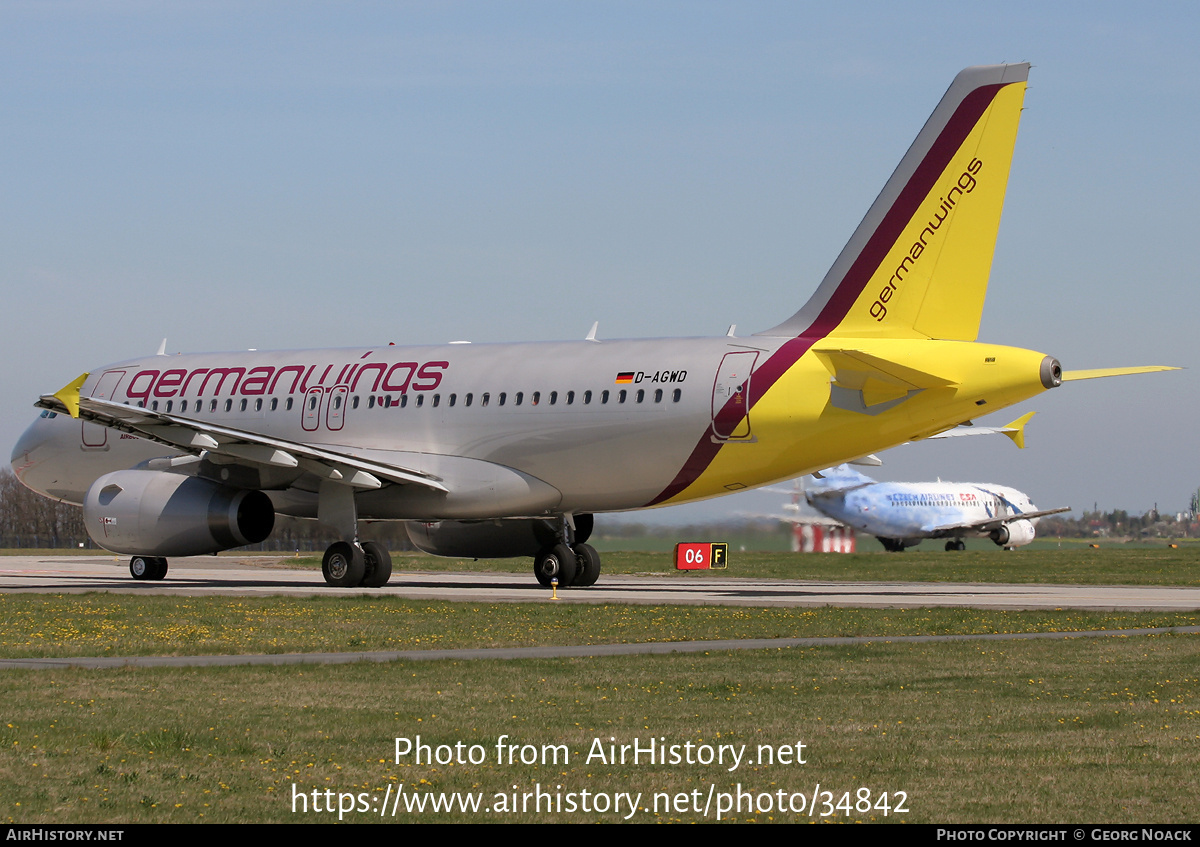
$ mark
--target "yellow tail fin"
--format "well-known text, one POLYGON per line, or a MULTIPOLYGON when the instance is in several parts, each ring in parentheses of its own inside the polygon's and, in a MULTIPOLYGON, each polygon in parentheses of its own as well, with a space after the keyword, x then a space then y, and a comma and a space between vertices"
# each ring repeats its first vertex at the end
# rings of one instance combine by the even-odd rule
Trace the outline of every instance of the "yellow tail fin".
POLYGON ((977 337, 1029 68, 1028 64, 973 67, 960 72, 809 302, 786 322, 760 334, 770 336, 924 338, 973 341, 977 337))

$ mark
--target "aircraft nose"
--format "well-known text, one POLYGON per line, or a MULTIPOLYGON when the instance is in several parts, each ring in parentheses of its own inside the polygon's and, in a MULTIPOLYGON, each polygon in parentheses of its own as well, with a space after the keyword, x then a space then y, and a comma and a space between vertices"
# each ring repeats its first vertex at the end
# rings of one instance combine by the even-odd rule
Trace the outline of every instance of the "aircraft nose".
POLYGON ((38 425, 41 419, 37 419, 22 434, 14 446, 10 459, 10 465, 19 478, 23 469, 32 462, 32 457, 38 447, 44 440, 44 436, 38 425))
POLYGON ((45 461, 54 453, 59 452, 53 442, 61 435, 62 426, 56 427, 50 413, 44 413, 41 417, 35 419, 19 438, 14 447, 10 459, 11 468, 19 480, 33 490, 45 493, 47 480, 43 479, 45 461))

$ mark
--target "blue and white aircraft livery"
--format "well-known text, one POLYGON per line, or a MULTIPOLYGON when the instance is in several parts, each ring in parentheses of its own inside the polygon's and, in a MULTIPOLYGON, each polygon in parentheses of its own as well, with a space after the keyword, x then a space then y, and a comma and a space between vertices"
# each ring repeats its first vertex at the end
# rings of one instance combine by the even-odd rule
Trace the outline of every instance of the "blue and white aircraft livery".
POLYGON ((1070 506, 1038 511, 1027 495, 1010 487, 988 484, 942 482, 922 483, 877 482, 845 464, 805 478, 802 483, 807 502, 823 514, 876 537, 888 551, 898 552, 927 538, 948 538, 945 550, 964 550, 964 537, 986 537, 1007 549, 1028 544, 1034 539, 1038 519, 1043 516, 1069 511, 1070 506))
POLYGON ((359 537, 359 520, 400 520, 415 546, 433 554, 466 557, 531 556, 538 582, 588 587, 600 576, 600 557, 588 541, 595 514, 694 501, 777 482, 945 431, 1073 380, 1166 370, 1158 366, 1065 371, 1052 355, 976 341, 1029 69, 1028 64, 967 68, 954 81, 808 302, 780 323, 751 336, 602 341, 594 330, 579 341, 414 347, 372 344, 346 349, 153 355, 95 367, 35 403, 43 410, 12 451, 12 466, 23 484, 52 498, 83 505, 86 528, 99 546, 128 555, 135 579, 162 579, 169 557, 210 553, 265 540, 279 514, 317 519, 339 537, 324 553, 323 574, 331 586, 383 586, 393 569, 386 548, 359 537))

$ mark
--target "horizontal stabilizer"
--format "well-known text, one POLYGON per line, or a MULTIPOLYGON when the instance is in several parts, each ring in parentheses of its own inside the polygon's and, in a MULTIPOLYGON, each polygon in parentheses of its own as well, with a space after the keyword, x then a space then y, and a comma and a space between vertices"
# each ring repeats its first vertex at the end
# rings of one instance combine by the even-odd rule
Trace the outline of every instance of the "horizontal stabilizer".
POLYGON ((912 391, 949 386, 955 384, 954 380, 904 365, 860 350, 850 349, 814 349, 816 354, 833 376, 836 386, 852 391, 862 391, 864 404, 869 407, 880 403, 905 397, 912 391))
POLYGON ((1173 366, 1135 366, 1131 367, 1090 369, 1067 371, 1063 371, 1062 378, 1063 382, 1124 375, 1130 375, 1175 370, 1181 369, 1173 366))
POLYGON ((850 349, 814 349, 815 353, 825 364, 840 385, 855 390, 861 389, 867 381, 873 380, 905 390, 913 390, 944 387, 956 384, 955 380, 910 367, 860 350, 850 349))
POLYGON ((1017 447, 1023 449, 1025 445, 1024 438, 1024 428, 1037 412, 1030 412, 1001 427, 979 427, 967 425, 961 426, 929 436, 925 440, 970 436, 997 434, 1002 434, 1008 437, 1015 443, 1017 447))

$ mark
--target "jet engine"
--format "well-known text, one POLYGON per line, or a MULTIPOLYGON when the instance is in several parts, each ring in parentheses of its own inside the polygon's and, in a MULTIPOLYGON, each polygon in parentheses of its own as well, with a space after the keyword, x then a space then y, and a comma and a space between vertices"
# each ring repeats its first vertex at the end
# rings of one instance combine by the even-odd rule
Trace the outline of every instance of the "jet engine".
MULTIPOLYGON (((501 558, 535 556, 542 550, 556 544, 556 533, 552 521, 536 519, 505 519, 492 521, 468 522, 456 521, 422 522, 408 521, 406 527, 411 542, 422 551, 438 556, 468 558, 501 558)), ((588 513, 574 516, 575 528, 574 542, 583 543, 591 535, 594 517, 588 513)))
POLYGON ((87 491, 84 504, 84 515, 87 531, 98 545, 114 552, 158 557, 200 555, 260 542, 269 536, 274 526, 275 512, 270 499, 262 491, 238 489, 200 478, 160 471, 124 470, 100 476, 87 491))
POLYGON ((992 531, 989 536, 993 542, 1000 546, 1007 547, 1025 546, 1034 540, 1036 532, 1033 522, 1026 519, 1011 522, 992 531))

